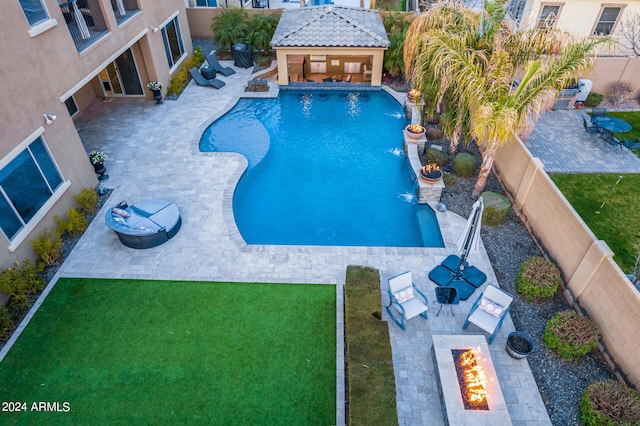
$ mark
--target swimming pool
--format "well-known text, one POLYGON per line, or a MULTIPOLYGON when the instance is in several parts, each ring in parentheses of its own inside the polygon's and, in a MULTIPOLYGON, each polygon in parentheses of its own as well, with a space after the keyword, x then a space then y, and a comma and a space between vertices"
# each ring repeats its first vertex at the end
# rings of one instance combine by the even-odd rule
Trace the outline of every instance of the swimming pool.
POLYGON ((234 194, 233 209, 237 227, 247 244, 361 246, 415 247, 444 247, 435 214, 429 206, 417 204, 415 197, 415 177, 402 153, 402 130, 406 122, 401 106, 386 92, 313 92, 281 91, 277 99, 241 99, 234 108, 210 126, 200 138, 200 151, 238 152, 248 159, 248 168, 240 180, 234 194))

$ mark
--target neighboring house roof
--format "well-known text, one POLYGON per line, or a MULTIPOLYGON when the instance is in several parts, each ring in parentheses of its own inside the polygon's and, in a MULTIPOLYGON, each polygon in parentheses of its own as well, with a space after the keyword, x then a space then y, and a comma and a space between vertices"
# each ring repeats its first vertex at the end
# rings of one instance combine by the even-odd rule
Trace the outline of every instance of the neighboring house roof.
POLYGON ((297 9, 284 9, 271 42, 272 47, 363 47, 386 48, 390 45, 379 11, 374 10, 335 6, 322 6, 318 7, 308 7, 297 9))

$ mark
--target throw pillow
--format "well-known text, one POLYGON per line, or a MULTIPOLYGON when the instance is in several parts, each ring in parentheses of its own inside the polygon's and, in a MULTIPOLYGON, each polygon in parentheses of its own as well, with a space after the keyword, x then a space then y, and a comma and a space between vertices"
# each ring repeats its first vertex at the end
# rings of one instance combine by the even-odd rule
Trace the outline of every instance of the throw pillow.
POLYGON ((479 304, 479 308, 490 314, 495 317, 500 318, 506 309, 501 305, 483 296, 479 304))
POLYGON ((123 225, 127 225, 125 219, 119 216, 112 217, 115 222, 123 225))
POLYGON ((397 292, 393 293, 394 296, 397 300, 401 304, 410 299, 414 297, 414 294, 413 289, 411 286, 403 289, 397 292))
POLYGON ((112 209, 112 213, 123 217, 126 218, 130 217, 130 214, 124 210, 116 207, 112 209))

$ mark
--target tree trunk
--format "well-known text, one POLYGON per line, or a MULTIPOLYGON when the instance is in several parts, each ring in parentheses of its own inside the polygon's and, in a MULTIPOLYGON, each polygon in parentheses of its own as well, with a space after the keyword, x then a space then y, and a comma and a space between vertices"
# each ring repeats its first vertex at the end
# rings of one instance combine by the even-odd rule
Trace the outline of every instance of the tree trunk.
POLYGON ((462 130, 460 126, 456 126, 456 127, 450 140, 451 141, 450 150, 450 154, 455 154, 458 150, 459 142, 461 138, 462 130))
POLYGON ((493 142, 482 152, 482 162, 477 180, 471 197, 475 200, 478 199, 484 188, 486 184, 487 179, 491 171, 492 167, 495 157, 498 145, 493 142))

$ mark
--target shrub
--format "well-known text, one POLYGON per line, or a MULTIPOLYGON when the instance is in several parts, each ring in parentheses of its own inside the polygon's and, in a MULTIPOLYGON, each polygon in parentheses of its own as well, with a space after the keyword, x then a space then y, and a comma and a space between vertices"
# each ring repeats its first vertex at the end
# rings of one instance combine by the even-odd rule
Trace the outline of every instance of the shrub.
POLYGON ((272 59, 269 55, 260 55, 256 60, 256 62, 259 66, 263 68, 267 68, 271 65, 272 59))
POLYGON ((586 426, 596 426, 605 425, 609 426, 626 425, 636 425, 640 424, 640 398, 638 392, 623 383, 613 380, 605 380, 589 385, 584 392, 580 401, 579 412, 579 418, 582 424, 586 426))
POLYGON ((78 207, 79 211, 85 214, 89 214, 94 213, 98 204, 99 198, 97 191, 93 188, 85 188, 78 194, 74 195, 71 197, 78 207))
POLYGON ((511 206, 509 199, 506 196, 492 192, 483 192, 481 195, 483 199, 484 207, 482 218, 483 224, 490 226, 496 226, 502 224, 505 220, 508 212, 511 206))
POLYGON ((19 308, 23 308, 29 305, 29 295, 41 290, 44 288, 44 281, 37 267, 27 260, 21 264, 17 261, 14 267, 7 268, 0 275, 0 290, 11 297, 10 306, 16 306, 19 308))
POLYGON ((428 147, 426 155, 426 163, 432 163, 442 167, 446 165, 451 161, 448 155, 440 149, 432 147, 428 147))
POLYGON ((443 131, 437 128, 427 128, 426 131, 426 135, 427 139, 432 140, 438 140, 442 138, 443 136, 443 131))
POLYGON ((474 176, 477 161, 476 157, 471 154, 467 153, 459 153, 455 155, 454 165, 455 171, 458 176, 462 178, 468 178, 474 176))
POLYGON ((58 215, 54 215, 54 219, 56 223, 56 229, 60 235, 61 234, 68 233, 73 236, 77 235, 81 235, 86 229, 88 225, 84 215, 77 210, 72 207, 69 207, 66 220, 61 219, 58 215))
POLYGON ((582 357, 596 347, 600 336, 597 327, 588 317, 580 315, 577 312, 570 310, 560 312, 555 315, 547 322, 543 336, 543 340, 549 349, 554 350, 565 359, 569 361, 582 357))
POLYGON ((6 338, 8 333, 14 328, 14 321, 8 309, 4 308, 5 307, 0 306, 0 341, 6 338))
POLYGON ((604 98, 605 97, 601 94, 594 92, 590 92, 587 96, 586 101, 585 99, 584 105, 591 108, 596 107, 601 103, 604 98))
POLYGON ((200 68, 205 59, 204 55, 201 51, 200 47, 196 47, 192 56, 184 61, 178 70, 171 79, 169 86, 167 90, 168 94, 179 95, 185 89, 189 82, 189 70, 192 68, 200 68))
POLYGON ((229 51, 232 51, 234 41, 245 39, 247 33, 249 17, 246 10, 235 7, 222 8, 222 13, 218 14, 212 19, 211 28, 213 35, 213 40, 215 44, 222 45, 228 44, 229 51))
POLYGON ((37 255, 39 264, 47 265, 53 265, 57 263, 62 253, 62 242, 61 233, 56 230, 48 230, 46 227, 31 243, 35 253, 37 255))
POLYGON ((522 264, 517 276, 515 284, 518 292, 521 295, 529 302, 533 300, 553 297, 561 283, 561 277, 558 268, 551 262, 538 255, 529 259, 522 264))
POLYGON ((86 229, 88 225, 84 215, 77 210, 72 207, 70 207, 67 212, 67 218, 66 222, 67 226, 65 231, 69 233, 73 236, 83 234, 86 229))
POLYGON ((612 84, 607 93, 607 98, 615 105, 617 105, 624 101, 627 95, 632 92, 632 87, 630 83, 626 82, 617 82, 612 84))

